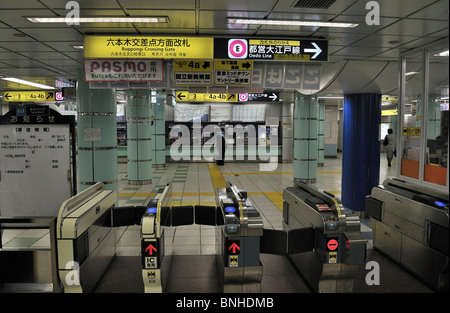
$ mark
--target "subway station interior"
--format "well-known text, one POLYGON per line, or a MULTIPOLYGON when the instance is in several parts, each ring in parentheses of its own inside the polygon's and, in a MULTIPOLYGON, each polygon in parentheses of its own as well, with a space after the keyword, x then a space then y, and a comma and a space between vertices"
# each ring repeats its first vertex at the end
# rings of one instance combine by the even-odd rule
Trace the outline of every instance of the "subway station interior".
POLYGON ((142 1, 136 0, 1 0, 0 13, 0 293, 98 293, 215 294, 378 293, 449 293, 449 176, 448 165, 449 105, 449 0, 163 0, 142 1))

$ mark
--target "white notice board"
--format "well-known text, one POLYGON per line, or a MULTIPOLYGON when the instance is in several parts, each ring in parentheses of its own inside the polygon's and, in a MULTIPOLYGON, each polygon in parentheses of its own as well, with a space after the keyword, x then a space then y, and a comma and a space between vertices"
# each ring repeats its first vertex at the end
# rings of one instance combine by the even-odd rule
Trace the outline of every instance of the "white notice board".
POLYGON ((56 216, 62 203, 71 197, 71 184, 70 175, 71 171, 70 156, 70 126, 62 124, 15 124, 11 125, 0 125, 0 216, 56 216))

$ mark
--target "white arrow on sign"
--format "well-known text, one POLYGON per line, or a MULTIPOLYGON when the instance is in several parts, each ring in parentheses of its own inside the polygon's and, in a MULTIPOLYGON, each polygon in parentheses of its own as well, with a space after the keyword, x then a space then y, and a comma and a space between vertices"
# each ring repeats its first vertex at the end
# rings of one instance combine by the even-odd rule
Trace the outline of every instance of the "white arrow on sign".
POLYGON ((315 53, 311 58, 311 59, 315 59, 322 51, 318 45, 314 42, 310 43, 316 48, 314 49, 304 49, 304 52, 311 53, 315 53))
POLYGON ((277 99, 277 95, 274 93, 271 94, 273 95, 268 97, 271 99, 273 100, 271 101, 275 101, 277 99))

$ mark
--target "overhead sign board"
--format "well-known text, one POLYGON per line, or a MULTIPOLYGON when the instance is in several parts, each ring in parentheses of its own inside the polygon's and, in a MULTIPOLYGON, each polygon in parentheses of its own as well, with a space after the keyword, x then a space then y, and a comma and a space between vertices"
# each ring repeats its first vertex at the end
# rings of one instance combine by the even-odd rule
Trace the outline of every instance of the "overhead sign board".
POLYGON ((238 101, 238 94, 211 93, 190 93, 186 91, 177 91, 175 97, 177 102, 181 101, 188 102, 234 102, 238 101))
POLYGON ((328 61, 328 40, 316 40, 308 39, 294 40, 272 39, 231 38, 214 38, 214 59, 220 59, 224 58, 235 59, 260 60, 301 61, 328 61))
POLYGON ((172 36, 168 37, 162 36, 143 36, 116 35, 112 36, 86 36, 84 43, 84 58, 132 58, 136 59, 155 58, 182 59, 235 59, 258 60, 303 61, 328 61, 328 40, 303 39, 297 40, 273 39, 235 38, 194 37, 172 36))
POLYGON ((163 59, 86 59, 85 57, 84 62, 85 80, 90 82, 93 81, 106 81, 110 82, 121 81, 137 81, 142 82, 163 81, 163 59))
POLYGON ((118 36, 86 36, 84 42, 84 58, 132 58, 136 59, 149 58, 189 59, 212 59, 213 55, 214 39, 210 37, 193 37, 173 36, 169 37, 151 36, 134 36, 124 35, 118 36))
POLYGON ((7 92, 3 92, 3 98, 5 101, 12 102, 30 102, 51 101, 55 101, 55 92, 53 91, 5 91, 7 92))
POLYGON ((213 64, 212 60, 174 60, 173 65, 173 80, 174 86, 212 86, 213 69, 212 71, 213 64))
POLYGON ((243 60, 237 60, 224 59, 220 60, 214 60, 214 81, 215 85, 227 85, 250 86, 252 81, 253 61, 243 60))
POLYGON ((272 102, 279 101, 279 92, 270 92, 266 93, 247 93, 247 100, 245 101, 267 102, 272 102))

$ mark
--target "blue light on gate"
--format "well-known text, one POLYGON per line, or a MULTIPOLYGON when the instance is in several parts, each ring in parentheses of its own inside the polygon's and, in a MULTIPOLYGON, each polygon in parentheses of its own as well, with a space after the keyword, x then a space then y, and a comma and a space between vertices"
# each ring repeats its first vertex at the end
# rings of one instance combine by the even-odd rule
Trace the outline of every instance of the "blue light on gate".
POLYGON ((147 213, 156 213, 157 212, 157 208, 155 207, 151 207, 147 209, 147 213))
POLYGON ((442 207, 446 207, 446 204, 440 201, 436 201, 434 202, 437 206, 442 207))
POLYGON ((231 206, 229 206, 225 208, 225 211, 228 213, 234 213, 236 210, 236 208, 231 206))

